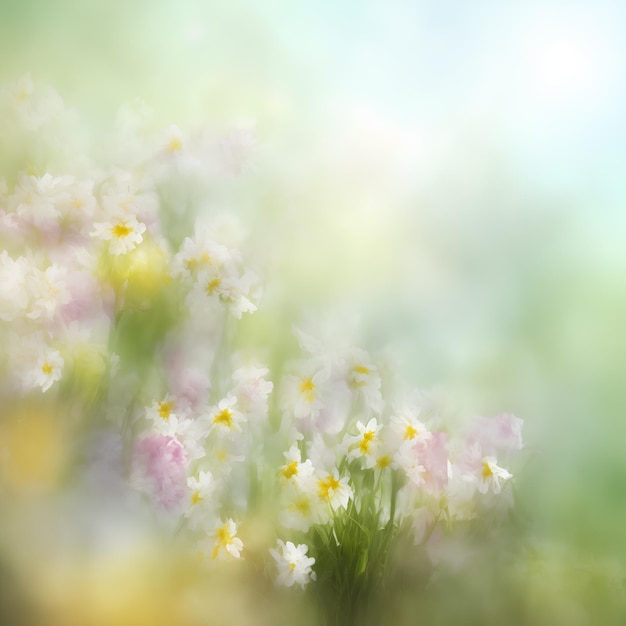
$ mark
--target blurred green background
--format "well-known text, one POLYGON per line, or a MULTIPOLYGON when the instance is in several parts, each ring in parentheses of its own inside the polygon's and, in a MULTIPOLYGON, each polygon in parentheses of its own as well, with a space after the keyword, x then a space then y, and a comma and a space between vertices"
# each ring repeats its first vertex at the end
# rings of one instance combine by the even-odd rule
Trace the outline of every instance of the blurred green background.
MULTIPOLYGON (((466 611, 466 623, 493 623, 507 614, 483 607, 495 587, 533 623, 605 623, 620 622, 626 552, 626 395, 624 391, 626 366, 626 184, 626 4, 617 0, 496 2, 370 0, 299 2, 285 0, 201 2, 64 1, 0 0, 0 82, 14 81, 25 72, 56 87, 67 104, 84 112, 96 124, 109 122, 122 102, 140 97, 151 107, 157 124, 220 126, 254 118, 258 144, 256 170, 242 186, 241 201, 267 281, 266 311, 253 323, 281 334, 304 315, 351 313, 360 316, 366 346, 389 352, 407 380, 425 389, 442 384, 461 412, 491 415, 507 410, 525 419, 526 456, 516 484, 522 536, 537 561, 505 583, 487 575, 479 582, 447 581, 466 611)), ((432 623, 461 623, 443 599, 429 595, 432 623)))

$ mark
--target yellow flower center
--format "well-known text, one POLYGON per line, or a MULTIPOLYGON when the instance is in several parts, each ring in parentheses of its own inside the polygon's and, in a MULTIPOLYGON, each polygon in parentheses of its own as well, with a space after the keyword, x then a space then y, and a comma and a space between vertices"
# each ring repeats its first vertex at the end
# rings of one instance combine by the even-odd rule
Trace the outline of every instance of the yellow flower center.
POLYGON ((213 559, 217 558, 219 551, 221 547, 225 547, 233 543, 233 537, 225 525, 217 530, 216 535, 216 543, 212 555, 213 559))
POLYGON ((53 371, 53 367, 47 362, 45 362, 41 367, 42 372, 47 375, 51 375, 53 371))
POLYGON ((350 383, 352 387, 356 388, 366 386, 367 382, 363 380, 357 380, 357 375, 361 375, 365 376, 369 375, 371 370, 367 367, 362 365, 356 365, 353 369, 353 373, 351 377, 350 383))
POLYGON ((299 388, 300 392, 308 403, 313 403, 315 397, 314 393, 315 385, 313 382, 311 377, 306 377, 308 378, 303 379, 301 383, 299 388))
POLYGON ((221 278, 217 277, 209 281, 206 287, 206 293, 209 295, 213 295, 214 291, 220 286, 221 282, 221 278))
POLYGON ((391 463, 391 459, 388 455, 384 455, 378 458, 376 463, 378 468, 380 469, 384 469, 388 467, 391 463))
POLYGON ((176 152, 181 150, 182 148, 182 140, 178 137, 172 137, 169 142, 167 146, 167 150, 170 152, 176 152))
POLYGON ((174 403, 170 401, 171 402, 161 402, 157 405, 159 406, 158 411, 160 417, 165 420, 168 420, 171 415, 172 408, 174 403))
POLYGON ((222 425, 232 429, 233 425, 233 419, 232 421, 233 414, 228 408, 224 408, 216 414, 213 420, 213 423, 222 425))
POLYGON ((310 501, 308 497, 304 496, 300 496, 292 505, 288 506, 290 510, 297 512, 305 516, 310 515, 311 511, 310 501))
POLYGON ((366 431, 363 436, 359 445, 359 449, 362 454, 367 454, 370 448, 371 443, 373 440, 375 435, 374 431, 366 431))
POLYGON ((317 482, 318 490, 318 494, 320 498, 326 499, 330 497, 330 492, 334 491, 340 487, 340 482, 331 475, 328 475, 326 479, 321 480, 317 482))
POLYGON ((199 490, 197 490, 192 494, 191 501, 192 506, 197 504, 204 499, 199 495, 199 490))
POLYGON ((129 235, 133 232, 132 228, 124 224, 117 224, 111 228, 111 231, 114 236, 119 239, 125 237, 129 235))
POLYGON ((490 466, 487 462, 483 461, 482 475, 483 479, 487 479, 492 476, 493 476, 493 472, 490 466))
POLYGON ((409 423, 406 428, 404 435, 404 440, 411 440, 415 438, 419 433, 420 432, 416 429, 410 424, 409 423))
POLYGON ((298 461, 294 461, 284 466, 281 470, 282 475, 288 480, 294 476, 298 474, 298 461))
POLYGON ((290 570, 294 570, 296 566, 296 564, 292 562, 290 562, 289 565, 290 570))

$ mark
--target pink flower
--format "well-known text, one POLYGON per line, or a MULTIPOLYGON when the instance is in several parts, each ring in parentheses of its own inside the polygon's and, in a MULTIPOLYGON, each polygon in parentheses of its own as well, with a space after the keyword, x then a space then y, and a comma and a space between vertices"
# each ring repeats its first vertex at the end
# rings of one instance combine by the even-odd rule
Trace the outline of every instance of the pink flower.
POLYGON ((423 481, 421 487, 426 491, 432 494, 438 494, 447 486, 448 480, 448 449, 447 434, 443 432, 433 432, 431 438, 424 440, 417 440, 412 447, 418 458, 419 465, 423 468, 420 473, 423 481))
POLYGON ((187 491, 186 478, 186 460, 183 446, 173 437, 157 434, 143 437, 137 443, 134 449, 132 475, 131 480, 136 487, 149 495, 157 506, 169 511, 176 509, 184 504, 187 491))

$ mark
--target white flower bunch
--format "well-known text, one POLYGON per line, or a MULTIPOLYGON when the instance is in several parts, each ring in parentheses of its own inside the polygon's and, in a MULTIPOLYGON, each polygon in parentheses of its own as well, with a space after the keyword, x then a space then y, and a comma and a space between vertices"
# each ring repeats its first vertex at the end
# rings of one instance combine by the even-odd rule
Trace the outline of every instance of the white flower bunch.
MULTIPOLYGON (((510 457, 522 447, 521 420, 509 414, 471 420, 461 432, 451 432, 426 402, 401 400, 388 393, 385 368, 365 350, 348 345, 329 345, 298 329, 294 330, 303 356, 286 366, 275 398, 269 368, 232 347, 233 326, 246 314, 255 313, 260 301, 260 278, 248 265, 234 229, 218 215, 197 215, 209 205, 205 178, 240 175, 251 140, 248 129, 220 138, 186 132, 173 125, 151 137, 142 127, 143 107, 122 108, 107 161, 90 160, 85 154, 65 155, 66 168, 59 174, 53 162, 32 173, 25 162, 19 172, 0 184, 0 336, 5 347, 0 366, 11 401, 42 393, 50 403, 70 396, 79 406, 77 411, 112 430, 114 441, 121 441, 118 464, 127 468, 126 479, 169 529, 173 528, 210 561, 245 557, 246 519, 269 505, 281 534, 273 548, 266 545, 278 585, 304 587, 317 579, 317 585, 365 593, 383 579, 390 548, 397 537, 407 533, 432 556, 440 537, 454 522, 465 523, 497 504, 511 480, 510 457)), ((1 117, 27 134, 63 123, 63 102, 49 88, 38 89, 28 75, 3 92, 1 117)))
MULTIPOLYGON (((293 535, 306 542, 314 557, 329 567, 349 568, 351 562, 359 564, 351 574, 357 579, 382 566, 384 561, 378 552, 380 540, 388 548, 399 534, 411 534, 416 545, 423 546, 433 562, 437 560, 442 536, 455 522, 462 523, 478 517, 484 509, 510 505, 510 499, 497 499, 513 476, 505 467, 522 446, 521 431, 523 421, 507 413, 491 418, 475 417, 458 433, 441 426, 442 420, 421 394, 412 402, 383 396, 382 368, 362 349, 332 347, 325 351, 319 341, 296 329, 304 358, 293 363, 281 384, 282 431, 288 439, 283 464, 277 467, 281 525, 293 535)), ((344 583, 345 572, 338 572, 331 579, 337 587, 344 583)), ((280 582, 289 581, 279 560, 280 582)))

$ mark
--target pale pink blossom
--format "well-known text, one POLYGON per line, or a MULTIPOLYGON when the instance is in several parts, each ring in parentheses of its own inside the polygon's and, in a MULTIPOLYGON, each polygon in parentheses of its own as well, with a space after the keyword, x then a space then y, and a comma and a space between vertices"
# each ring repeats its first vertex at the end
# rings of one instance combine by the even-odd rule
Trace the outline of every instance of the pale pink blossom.
POLYGON ((157 506, 169 511, 179 508, 184 502, 188 491, 187 487, 186 460, 183 446, 172 437, 159 434, 151 434, 138 440, 134 448, 131 481, 138 489, 148 494, 157 506))

